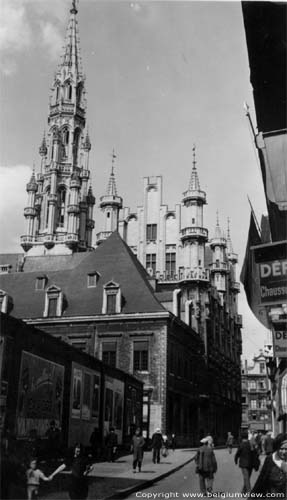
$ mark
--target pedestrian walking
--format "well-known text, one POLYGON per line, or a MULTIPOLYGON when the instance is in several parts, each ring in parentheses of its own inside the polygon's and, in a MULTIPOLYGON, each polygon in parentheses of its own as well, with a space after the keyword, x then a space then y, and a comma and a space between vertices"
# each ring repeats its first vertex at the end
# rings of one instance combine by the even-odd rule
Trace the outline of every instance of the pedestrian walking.
POLYGON ((51 420, 49 428, 46 432, 47 442, 47 454, 50 459, 52 459, 59 458, 60 454, 61 444, 61 433, 60 429, 56 426, 55 420, 51 420))
POLYGON ((168 439, 167 435, 163 435, 162 438, 162 447, 161 452, 163 457, 167 457, 168 455, 168 439))
POLYGON ((226 444, 228 450, 231 455, 232 453, 234 438, 231 432, 228 432, 228 434, 226 444))
POLYGON ((110 462, 114 462, 116 454, 118 442, 117 437, 117 433, 116 435, 115 430, 112 426, 108 434, 107 434, 105 442, 107 450, 107 460, 110 462))
POLYGON ((283 498, 287 498, 287 433, 283 434, 279 434, 274 441, 274 452, 266 457, 262 468, 255 484, 252 490, 252 493, 256 494, 272 496, 283 498))
POLYGON ((160 428, 157 428, 155 432, 152 437, 151 445, 153 452, 153 463, 160 463, 160 451, 163 443, 163 439, 162 434, 160 428))
POLYGON ((83 500, 87 499, 88 493, 88 481, 87 474, 91 471, 92 467, 89 463, 88 458, 84 454, 83 446, 79 443, 76 443, 73 449, 72 459, 69 458, 50 475, 51 480, 57 474, 63 471, 66 467, 71 466, 71 474, 69 479, 68 492, 69 496, 71 500, 83 500))
POLYGON ((40 498, 38 496, 40 483, 40 479, 44 481, 50 481, 52 477, 48 477, 38 468, 37 467, 37 460, 36 458, 32 458, 29 463, 29 467, 26 472, 27 484, 27 496, 28 500, 36 499, 40 498))
POLYGON ((175 451, 176 445, 176 437, 174 433, 172 433, 171 438, 171 447, 173 451, 175 451))
POLYGON ((136 430, 134 435, 132 439, 131 450, 133 453, 133 472, 136 473, 136 468, 138 465, 138 471, 141 472, 141 468, 143 459, 144 451, 143 449, 145 444, 145 441, 141 433, 141 429, 138 427, 136 430))
POLYGON ((271 455, 273 453, 273 449, 274 439, 272 437, 272 432, 270 431, 268 431, 265 441, 265 454, 267 455, 271 455))
POLYGON ((98 458, 98 454, 100 437, 100 433, 98 428, 96 427, 95 427, 90 437, 91 452, 93 457, 94 458, 98 458))
POLYGON ((244 433, 242 435, 242 440, 236 452, 234 459, 236 466, 239 461, 239 467, 241 468, 243 479, 243 485, 241 493, 250 493, 251 487, 250 480, 253 468, 258 470, 260 463, 256 462, 256 457, 259 462, 258 456, 256 450, 252 446, 248 438, 248 434, 244 433))
POLYGON ((204 495, 213 493, 213 489, 214 475, 217 470, 217 463, 215 455, 213 448, 213 440, 211 436, 207 436, 200 441, 201 445, 197 452, 195 460, 196 464, 196 472, 199 476, 199 485, 201 493, 204 495))

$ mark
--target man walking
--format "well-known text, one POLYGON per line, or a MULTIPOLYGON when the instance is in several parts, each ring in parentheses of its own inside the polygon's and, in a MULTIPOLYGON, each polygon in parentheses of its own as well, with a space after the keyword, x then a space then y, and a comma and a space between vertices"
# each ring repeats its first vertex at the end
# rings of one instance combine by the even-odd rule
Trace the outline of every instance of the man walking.
POLYGON ((160 451, 163 443, 163 439, 161 431, 158 427, 152 437, 152 441, 151 444, 153 452, 153 463, 160 463, 160 451))

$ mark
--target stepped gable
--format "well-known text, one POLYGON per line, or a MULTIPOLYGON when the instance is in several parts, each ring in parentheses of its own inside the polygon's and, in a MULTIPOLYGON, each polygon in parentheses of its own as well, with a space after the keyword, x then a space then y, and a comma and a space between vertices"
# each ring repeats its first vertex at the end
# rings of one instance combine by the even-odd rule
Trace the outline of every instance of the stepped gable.
POLYGON ((89 316, 102 314, 103 292, 103 286, 112 280, 120 286, 123 299, 122 314, 163 312, 166 310, 157 299, 148 281, 148 275, 133 253, 116 232, 115 232, 93 252, 84 253, 85 258, 77 265, 71 269, 55 271, 45 271, 38 269, 38 271, 0 275, 0 288, 10 296, 12 305, 11 315, 20 318, 42 318, 45 305, 45 290, 35 290, 37 277, 46 276, 46 289, 53 285, 59 288, 64 296, 64 305, 62 317, 77 316, 89 316), (99 273, 99 280, 96 287, 88 288, 87 283, 88 275, 95 272, 99 273))

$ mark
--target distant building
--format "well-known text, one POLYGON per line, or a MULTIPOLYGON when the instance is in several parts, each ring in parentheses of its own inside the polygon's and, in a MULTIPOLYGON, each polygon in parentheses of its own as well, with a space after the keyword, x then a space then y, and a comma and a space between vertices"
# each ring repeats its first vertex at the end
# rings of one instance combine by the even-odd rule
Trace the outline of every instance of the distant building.
POLYGON ((260 354, 253 358, 253 364, 249 365, 246 359, 242 369, 242 426, 252 431, 260 431, 262 432, 272 430, 272 412, 271 405, 270 382, 268 378, 266 363, 266 358, 261 350, 260 354))

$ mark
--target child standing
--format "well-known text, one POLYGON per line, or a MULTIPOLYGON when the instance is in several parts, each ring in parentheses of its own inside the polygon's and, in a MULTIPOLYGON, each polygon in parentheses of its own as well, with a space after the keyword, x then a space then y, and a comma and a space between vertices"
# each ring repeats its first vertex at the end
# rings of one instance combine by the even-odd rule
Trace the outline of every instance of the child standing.
POLYGON ((34 458, 30 460, 30 466, 26 472, 27 482, 27 496, 28 500, 37 499, 38 499, 38 492, 40 483, 40 479, 44 480, 45 481, 49 481, 52 479, 49 477, 45 476, 45 475, 41 470, 37 468, 37 460, 38 459, 34 458))

